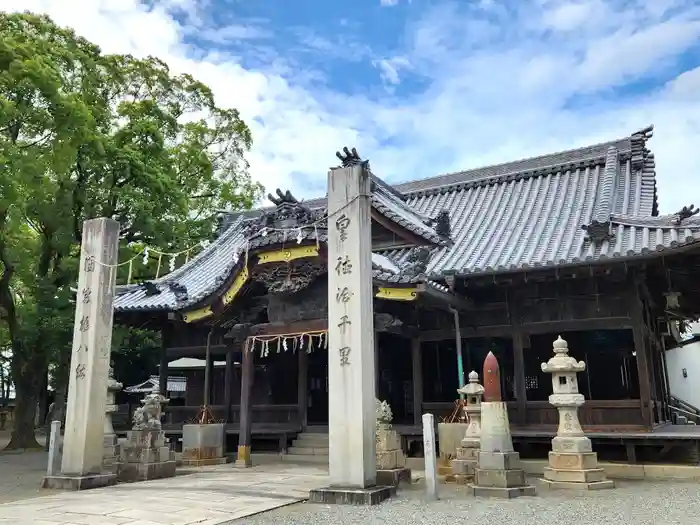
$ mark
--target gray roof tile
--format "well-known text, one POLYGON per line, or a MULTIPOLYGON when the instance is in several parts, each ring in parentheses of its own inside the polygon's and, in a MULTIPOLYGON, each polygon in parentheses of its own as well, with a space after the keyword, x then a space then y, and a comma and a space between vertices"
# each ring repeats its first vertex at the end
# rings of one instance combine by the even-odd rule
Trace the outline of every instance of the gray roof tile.
MULTIPOLYGON (((389 264, 404 268, 411 248, 383 252, 385 259, 374 258, 373 273, 376 280, 399 284, 425 282, 446 292, 446 287, 434 282, 448 272, 468 275, 587 263, 598 260, 643 256, 700 240, 700 218, 692 217, 677 224, 677 216, 655 217, 657 206, 654 156, 645 146, 652 133, 650 127, 625 138, 592 146, 398 185, 397 192, 389 192, 381 184, 374 187, 372 202, 375 209, 434 243, 437 235, 425 221, 444 209, 450 213, 453 244, 434 248, 425 274, 415 275, 393 270, 389 264), (593 242, 581 227, 595 221, 609 226, 613 239, 593 242)), ((233 267, 233 254, 243 248, 244 241, 238 225, 261 211, 251 211, 232 218, 233 223, 208 249, 180 269, 160 280, 159 284, 175 281, 188 287, 188 300, 178 302, 173 292, 165 289, 161 294, 149 297, 139 288, 121 288, 114 307, 119 310, 165 308, 181 309, 203 299, 221 286, 233 267)), ((303 203, 312 208, 325 207, 325 198, 303 203)), ((281 242, 273 234, 255 242, 272 244, 281 242)), ((319 230, 319 241, 325 242, 325 232, 319 230)))

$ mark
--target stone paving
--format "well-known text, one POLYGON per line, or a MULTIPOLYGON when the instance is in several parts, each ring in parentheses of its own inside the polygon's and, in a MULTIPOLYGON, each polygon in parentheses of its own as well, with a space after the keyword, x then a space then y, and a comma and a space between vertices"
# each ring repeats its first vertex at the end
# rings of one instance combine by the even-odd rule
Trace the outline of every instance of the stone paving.
POLYGON ((0 454, 0 524, 71 525, 184 525, 191 524, 212 525, 226 522, 300 501, 308 497, 309 490, 327 484, 327 471, 324 467, 271 464, 243 470, 237 469, 229 464, 198 470, 183 470, 181 475, 173 478, 129 484, 81 492, 51 492, 40 490, 38 486, 45 471, 46 453, 37 452, 21 454, 0 454))

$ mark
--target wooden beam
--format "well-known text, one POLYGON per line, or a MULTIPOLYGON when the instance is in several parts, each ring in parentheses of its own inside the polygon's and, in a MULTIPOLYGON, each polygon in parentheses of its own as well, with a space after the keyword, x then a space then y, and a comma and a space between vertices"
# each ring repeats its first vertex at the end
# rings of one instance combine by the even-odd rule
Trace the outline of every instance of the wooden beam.
POLYGON ((520 329, 516 329, 513 335, 514 378, 517 409, 517 414, 518 424, 524 425, 526 422, 526 406, 527 400, 525 380, 524 351, 526 335, 520 329))
POLYGON ((653 409, 651 401, 651 394, 650 373, 648 359, 648 354, 645 342, 642 305, 636 286, 630 291, 630 309, 632 313, 632 326, 639 381, 640 397, 640 401, 642 413, 642 419, 646 428, 651 428, 653 420, 653 409))
POLYGON ((259 335, 263 336, 270 335, 293 334, 316 331, 323 331, 328 329, 328 319, 321 319, 307 320, 289 323, 270 323, 254 325, 251 328, 251 335, 259 335))
POLYGON ((300 349, 298 351, 298 388, 297 399, 299 407, 299 420, 303 430, 305 429, 307 424, 308 398, 308 353, 300 349))
POLYGON ((415 336, 411 341, 412 371, 413 390, 414 424, 420 426, 422 419, 423 388, 421 344, 421 340, 415 336))
POLYGON ((172 324, 164 323, 161 328, 161 342, 160 355, 159 378, 159 393, 167 398, 168 357, 168 349, 167 347, 170 339, 172 328, 172 324))
POLYGON ((246 349, 244 344, 242 363, 242 374, 240 404, 240 419, 239 436, 236 465, 240 467, 249 467, 252 465, 251 458, 251 438, 252 416, 252 389, 254 378, 254 353, 251 349, 246 349))
MULTIPOLYGON (((495 337, 510 337, 514 328, 510 325, 499 325, 478 327, 461 325, 460 330, 462 338, 475 338, 492 336, 495 337)), ((429 330, 420 332, 419 337, 420 340, 426 342, 446 340, 455 338, 453 327, 449 329, 429 330)))
POLYGON ((572 320, 550 321, 545 322, 527 323, 522 324, 522 328, 525 333, 534 334, 538 334, 554 332, 564 332, 569 331, 629 329, 633 327, 633 322, 631 318, 627 317, 611 317, 609 318, 596 318, 572 320))
POLYGON ((226 407, 226 416, 225 418, 227 423, 231 422, 231 415, 232 393, 233 386, 234 366, 233 364, 235 348, 233 344, 227 346, 226 358, 226 362, 224 386, 224 403, 226 407))

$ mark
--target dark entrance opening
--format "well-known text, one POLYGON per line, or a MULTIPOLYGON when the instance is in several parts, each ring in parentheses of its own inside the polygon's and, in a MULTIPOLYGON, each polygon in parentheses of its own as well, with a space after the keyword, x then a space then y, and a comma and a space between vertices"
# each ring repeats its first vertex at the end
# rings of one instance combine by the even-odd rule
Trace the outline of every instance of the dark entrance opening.
POLYGON ((314 346, 313 350, 308 356, 308 386, 307 425, 327 425, 329 404, 328 397, 328 350, 322 347, 314 346))

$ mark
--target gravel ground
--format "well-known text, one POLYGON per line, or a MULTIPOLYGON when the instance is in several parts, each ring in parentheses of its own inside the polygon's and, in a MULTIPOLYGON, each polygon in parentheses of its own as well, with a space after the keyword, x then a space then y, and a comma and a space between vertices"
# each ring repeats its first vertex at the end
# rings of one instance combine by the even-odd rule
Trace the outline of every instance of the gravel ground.
POLYGON ((593 492, 551 491, 538 485, 538 497, 522 497, 514 500, 482 499, 466 495, 463 488, 450 485, 440 485, 440 501, 427 503, 423 499, 423 484, 417 482, 410 489, 401 491, 396 498, 375 507, 332 506, 304 503, 289 506, 233 522, 255 525, 375 524, 422 525, 453 525, 465 523, 473 525, 700 525, 700 483, 684 483, 618 482, 616 489, 593 492))

